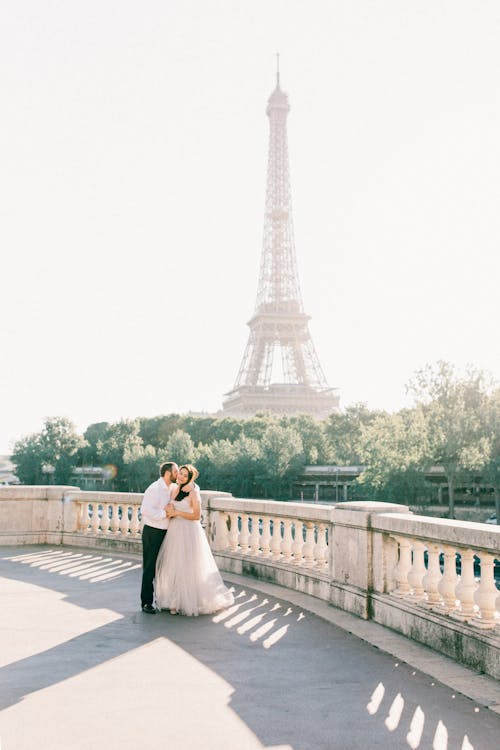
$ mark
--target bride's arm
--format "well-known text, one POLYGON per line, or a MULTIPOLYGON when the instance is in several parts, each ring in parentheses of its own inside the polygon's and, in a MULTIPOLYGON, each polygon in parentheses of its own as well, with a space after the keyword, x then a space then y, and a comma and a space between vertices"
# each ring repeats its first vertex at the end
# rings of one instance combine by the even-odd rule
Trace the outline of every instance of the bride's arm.
POLYGON ((190 492, 189 496, 189 500, 191 505, 192 511, 188 512, 177 510, 174 502, 174 507, 172 517, 179 517, 183 518, 187 520, 199 520, 201 516, 201 499, 199 491, 196 487, 190 492))

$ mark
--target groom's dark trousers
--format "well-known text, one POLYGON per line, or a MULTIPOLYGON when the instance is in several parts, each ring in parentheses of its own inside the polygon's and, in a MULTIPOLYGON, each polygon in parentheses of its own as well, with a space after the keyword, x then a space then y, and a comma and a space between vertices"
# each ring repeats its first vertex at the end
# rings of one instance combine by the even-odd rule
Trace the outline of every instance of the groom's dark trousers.
POLYGON ((166 533, 166 529, 158 529, 144 524, 142 532, 143 564, 143 569, 141 591, 141 605, 149 604, 152 605, 154 594, 153 582, 155 575, 156 564, 158 553, 166 533))

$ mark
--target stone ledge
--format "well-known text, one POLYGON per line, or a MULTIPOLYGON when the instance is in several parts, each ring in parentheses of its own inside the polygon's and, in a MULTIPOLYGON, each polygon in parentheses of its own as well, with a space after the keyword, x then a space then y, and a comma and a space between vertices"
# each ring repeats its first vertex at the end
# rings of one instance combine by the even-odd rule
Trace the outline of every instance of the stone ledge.
POLYGON ((372 619, 381 625, 401 634, 410 639, 426 645, 440 653, 496 679, 500 679, 500 636, 497 628, 490 630, 479 630, 467 624, 452 620, 449 616, 417 605, 405 599, 385 594, 372 594, 371 601, 372 619))

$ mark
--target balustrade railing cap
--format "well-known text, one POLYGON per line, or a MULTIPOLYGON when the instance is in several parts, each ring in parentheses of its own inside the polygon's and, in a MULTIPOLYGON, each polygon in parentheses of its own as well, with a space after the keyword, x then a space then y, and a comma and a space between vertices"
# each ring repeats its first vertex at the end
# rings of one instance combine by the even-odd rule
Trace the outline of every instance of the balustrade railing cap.
POLYGON ((381 502, 379 501, 353 501, 351 502, 343 502, 336 505, 336 509, 341 510, 348 510, 377 513, 409 513, 411 512, 408 506, 401 504, 381 502))
POLYGON ((78 491, 80 487, 74 486, 50 485, 10 485, 0 487, 0 500, 53 500, 62 499, 63 495, 68 491, 78 491))
POLYGON ((500 527, 493 526, 488 524, 447 519, 416 515, 398 514, 377 514, 371 523, 374 529, 393 533, 443 544, 455 545, 459 548, 467 547, 484 551, 498 555, 500 547, 500 527))
POLYGON ((138 504, 142 501, 143 493, 116 492, 108 491, 81 490, 77 488, 73 488, 65 493, 65 497, 69 500, 92 502, 106 502, 120 504, 138 504))

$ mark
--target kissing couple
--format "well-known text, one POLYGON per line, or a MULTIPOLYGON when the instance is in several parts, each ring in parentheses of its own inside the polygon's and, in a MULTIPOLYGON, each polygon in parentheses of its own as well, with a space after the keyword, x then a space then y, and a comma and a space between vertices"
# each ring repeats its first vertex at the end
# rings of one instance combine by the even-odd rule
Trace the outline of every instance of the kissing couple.
POLYGON ((194 466, 187 464, 178 467, 175 462, 164 462, 160 468, 160 477, 146 489, 141 505, 143 558, 143 569, 141 591, 142 612, 154 614, 159 610, 169 610, 171 614, 194 616, 201 614, 210 614, 233 604, 234 596, 224 584, 200 521, 201 515, 201 491, 196 483, 198 472, 194 466))

